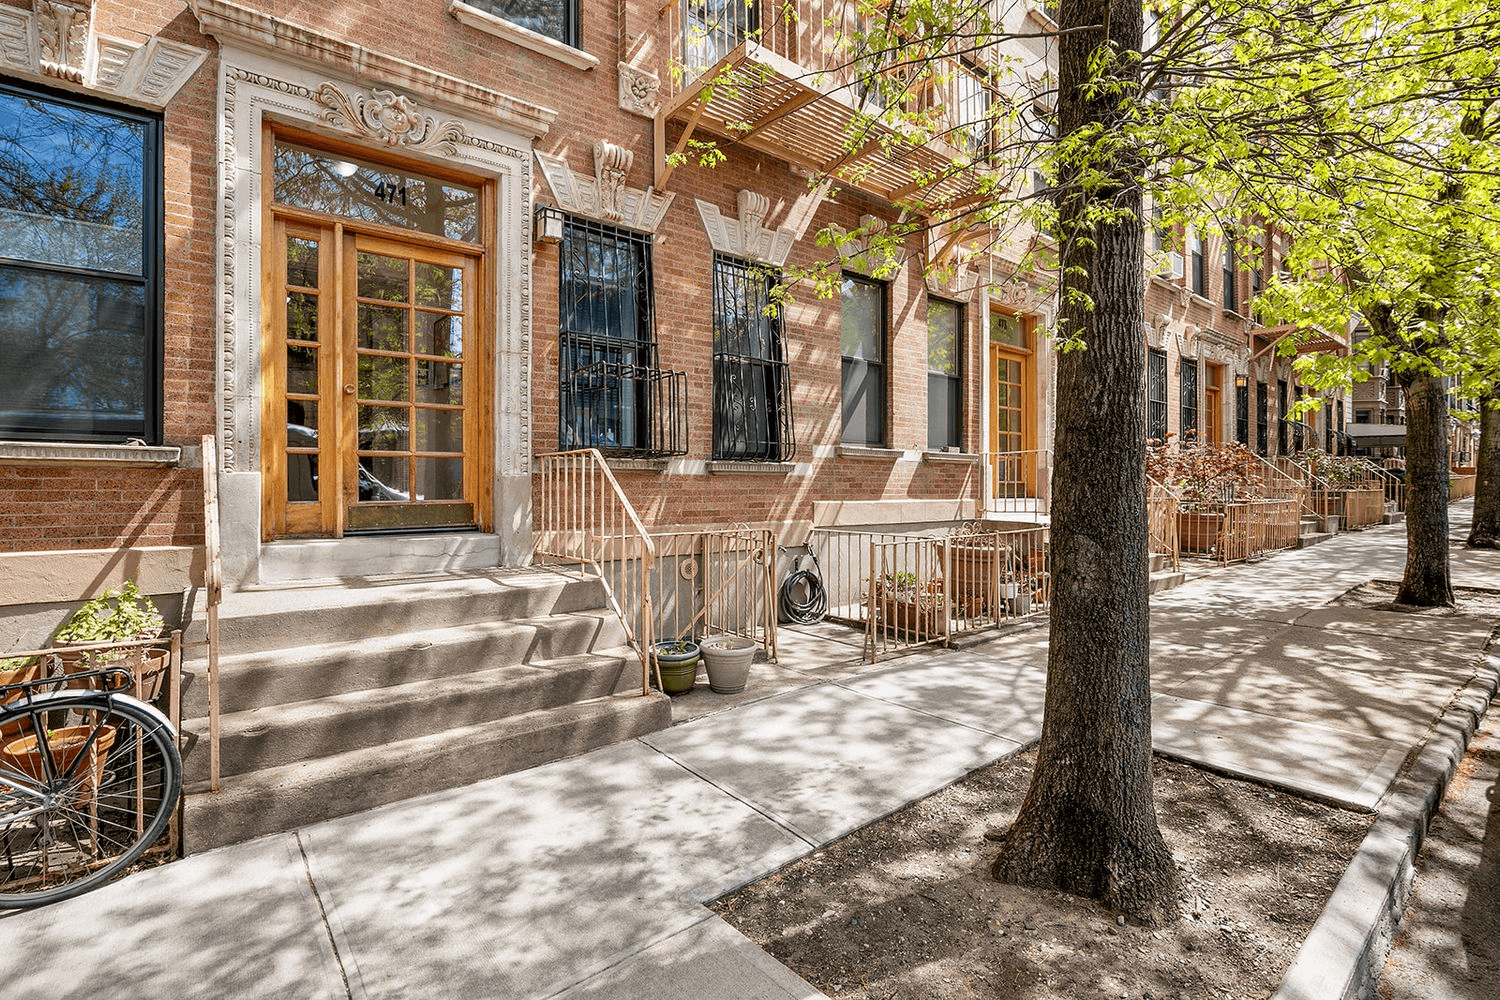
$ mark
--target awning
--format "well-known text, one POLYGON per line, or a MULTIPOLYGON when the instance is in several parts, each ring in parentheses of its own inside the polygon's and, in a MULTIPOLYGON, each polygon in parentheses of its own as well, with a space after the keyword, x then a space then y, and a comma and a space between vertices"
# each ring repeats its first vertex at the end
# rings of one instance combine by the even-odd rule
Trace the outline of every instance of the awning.
POLYGON ((1357 424, 1346 424, 1346 431, 1354 446, 1367 448, 1386 447, 1404 447, 1406 442, 1406 426, 1399 424, 1357 424))
POLYGON ((828 173, 844 184, 876 195, 891 203, 917 194, 925 204, 958 211, 984 200, 982 171, 969 164, 965 155, 941 140, 913 146, 890 127, 861 114, 855 105, 858 96, 852 86, 827 82, 827 74, 813 74, 755 41, 744 41, 662 107, 656 117, 656 188, 664 187, 673 170, 667 161, 666 123, 679 122, 684 129, 673 152, 682 153, 698 128, 712 132, 724 145, 750 148, 814 173, 828 173), (744 82, 737 85, 715 84, 728 71, 744 82))

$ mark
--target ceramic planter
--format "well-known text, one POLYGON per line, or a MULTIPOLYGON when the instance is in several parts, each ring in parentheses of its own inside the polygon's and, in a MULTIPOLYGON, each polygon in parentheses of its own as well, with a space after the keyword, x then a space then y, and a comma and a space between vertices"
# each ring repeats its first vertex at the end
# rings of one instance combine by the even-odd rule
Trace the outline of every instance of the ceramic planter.
POLYGON ((996 598, 996 582, 999 577, 1002 558, 1008 555, 1004 549, 974 543, 950 542, 951 552, 952 582, 954 597, 967 616, 974 617, 990 609, 996 598))
MULTIPOLYGON (((110 726, 99 727, 93 742, 88 742, 95 731, 94 725, 78 725, 49 730, 47 740, 54 774, 66 773, 77 763, 87 747, 88 757, 75 774, 79 795, 70 801, 74 805, 84 805, 93 797, 102 773, 105 756, 114 742, 116 731, 110 726)), ((0 757, 5 765, 28 776, 38 782, 46 781, 46 770, 35 734, 7 742, 0 751, 0 757)))
POLYGON ((701 658, 699 645, 690 642, 668 641, 652 644, 652 657, 660 677, 661 690, 673 697, 688 692, 693 688, 701 658))
POLYGON ((1222 513, 1206 513, 1183 511, 1178 516, 1179 543, 1182 551, 1204 553, 1212 552, 1218 544, 1219 537, 1223 530, 1225 518, 1222 513))
POLYGON ((746 687, 748 672, 755 655, 757 644, 751 640, 741 637, 727 636, 704 641, 701 647, 702 655, 709 681, 711 691, 721 694, 733 694, 742 692, 746 687))
POLYGON ((881 595, 877 604, 883 631, 902 641, 931 638, 943 635, 945 630, 946 608, 940 603, 912 598, 903 598, 881 595))

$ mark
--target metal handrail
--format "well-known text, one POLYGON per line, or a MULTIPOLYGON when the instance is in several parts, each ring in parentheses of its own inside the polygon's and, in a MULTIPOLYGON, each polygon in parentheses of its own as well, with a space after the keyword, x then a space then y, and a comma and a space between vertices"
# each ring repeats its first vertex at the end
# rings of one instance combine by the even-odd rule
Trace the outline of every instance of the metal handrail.
POLYGON ((220 555, 217 445, 213 435, 204 435, 201 440, 204 497, 205 541, 204 589, 207 606, 207 694, 209 718, 209 754, 210 792, 218 792, 222 786, 220 757, 221 729, 219 650, 219 609, 223 596, 222 568, 220 555))
POLYGON ((602 582, 610 604, 641 660, 641 695, 648 694, 654 617, 649 583, 656 558, 656 546, 598 449, 589 448, 538 455, 540 500, 534 509, 538 527, 532 555, 591 567, 602 582), (607 562, 615 567, 615 582, 605 568, 607 562), (625 608, 639 609, 635 614, 627 614, 625 608))

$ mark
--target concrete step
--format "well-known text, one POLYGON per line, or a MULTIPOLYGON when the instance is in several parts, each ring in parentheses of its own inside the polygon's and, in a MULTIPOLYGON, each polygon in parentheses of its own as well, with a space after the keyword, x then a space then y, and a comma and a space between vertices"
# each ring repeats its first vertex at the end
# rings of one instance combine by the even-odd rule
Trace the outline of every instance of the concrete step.
POLYGON ((1381 523, 1387 525, 1404 523, 1405 519, 1405 511, 1398 511, 1384 514, 1381 523))
MULTIPOLYGON (((594 577, 544 569, 497 569, 478 572, 439 574, 416 580, 409 576, 388 578, 368 577, 316 584, 269 587, 229 593, 219 610, 220 654, 240 654, 316 645, 354 637, 367 637, 506 620, 528 619, 605 607, 608 601, 601 581, 594 577)), ((196 614, 186 641, 195 643, 205 638, 203 612, 196 614)), ((189 651, 194 658, 206 656, 202 648, 189 651)))
POLYGON ((1151 573, 1148 582, 1148 594, 1153 594, 1169 590, 1181 585, 1186 579, 1186 572, 1163 569, 1151 573))
POLYGON ((1149 557, 1149 572, 1153 574, 1169 568, 1171 556, 1167 553, 1152 552, 1149 557))
MULTIPOLYGON (((220 706, 225 715, 261 707, 307 701, 316 698, 540 660, 546 660, 623 646, 627 641, 620 621, 612 612, 592 610, 517 621, 503 621, 435 629, 224 656, 220 659, 220 706)), ((183 715, 190 718, 208 715, 206 660, 201 659, 184 663, 183 715)))
MULTIPOLYGON (((632 650, 622 647, 612 651, 421 679, 393 686, 354 690, 289 704, 270 704, 221 716, 220 765, 224 776, 287 766, 325 756, 376 747, 447 730, 606 697, 623 690, 639 689, 639 660, 632 650)), ((185 720, 183 727, 192 742, 184 757, 186 782, 206 781, 209 775, 208 718, 185 720)))
POLYGON ((225 779, 221 792, 211 793, 201 784, 189 787, 185 800, 184 847, 189 854, 372 808, 437 790, 462 786, 664 729, 670 725, 669 698, 654 692, 648 696, 619 695, 439 732, 225 779))
POLYGON ((1297 548, 1307 548, 1313 545, 1321 543, 1335 537, 1335 534, 1330 532, 1304 532, 1299 538, 1297 548))

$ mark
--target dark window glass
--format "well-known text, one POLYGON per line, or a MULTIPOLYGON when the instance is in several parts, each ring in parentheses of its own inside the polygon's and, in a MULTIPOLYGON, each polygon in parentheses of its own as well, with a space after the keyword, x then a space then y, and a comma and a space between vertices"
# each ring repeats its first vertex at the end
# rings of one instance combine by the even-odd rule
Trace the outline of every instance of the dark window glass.
POLYGON ((1180 365, 1180 431, 1181 439, 1184 443, 1196 441, 1199 436, 1199 366, 1196 360, 1182 359, 1180 365))
POLYGON ((579 21, 577 0, 462 0, 467 4, 544 36, 552 38, 574 47, 579 47, 579 21))
POLYGON ((779 271, 716 254, 714 265, 714 457, 719 459, 787 461, 795 455, 789 372, 784 356, 781 308, 772 306, 771 291, 780 280, 779 271))
POLYGON ((1223 255, 1223 297, 1224 309, 1235 313, 1238 309, 1237 288, 1237 270, 1233 239, 1232 234, 1225 234, 1225 241, 1223 255))
POLYGON ((1250 443, 1249 434, 1250 405, 1249 398, 1250 391, 1248 381, 1236 384, 1236 441, 1248 447, 1250 443))
POLYGON ((882 283, 845 273, 841 287, 841 362, 842 442, 878 447, 886 445, 885 420, 885 387, 886 291, 882 283))
POLYGON ((1287 454, 1287 418, 1289 405, 1288 396, 1288 386, 1286 380, 1278 380, 1277 385, 1277 454, 1282 455, 1287 454))
POLYGON ((1258 381, 1256 389, 1256 432, 1257 452, 1262 456, 1268 455, 1269 449, 1269 428, 1267 414, 1269 403, 1269 392, 1268 383, 1258 381))
POLYGON ((961 410, 961 361, 963 346, 963 308, 956 303, 929 298, 927 319, 928 333, 928 448, 936 450, 951 447, 960 447, 962 443, 961 410))
POLYGON ((18 86, 0 86, 0 436, 93 441, 160 440, 161 326, 159 263, 162 239, 159 118, 18 86))
POLYGON ((657 360, 652 309, 651 246, 648 236, 569 217, 561 246, 559 442, 563 449, 591 447, 616 454, 647 450, 649 444, 650 374, 657 360))
POLYGON ((1203 296, 1207 296, 1207 268, 1204 242, 1201 233, 1195 233, 1192 246, 1192 280, 1194 293, 1203 296))
POLYGON ((1147 439, 1155 441, 1165 441, 1168 433, 1167 406, 1167 376, 1168 368, 1166 352, 1155 349, 1148 349, 1147 381, 1147 439))

